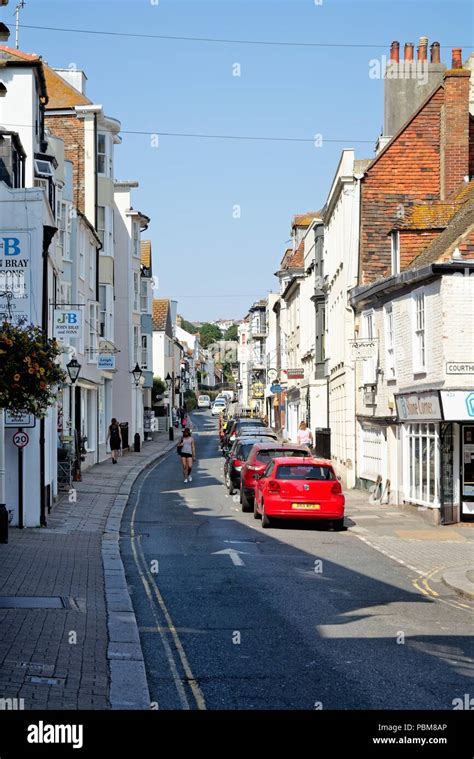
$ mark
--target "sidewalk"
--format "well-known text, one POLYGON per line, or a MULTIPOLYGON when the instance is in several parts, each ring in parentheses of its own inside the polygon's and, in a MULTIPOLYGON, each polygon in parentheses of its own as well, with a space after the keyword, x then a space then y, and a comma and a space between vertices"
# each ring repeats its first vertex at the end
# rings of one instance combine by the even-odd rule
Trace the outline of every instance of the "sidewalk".
POLYGON ((474 599, 474 523, 465 522, 446 526, 429 525, 415 507, 409 511, 402 510, 395 505, 382 505, 374 504, 369 501, 369 493, 351 489, 346 494, 346 527, 362 540, 376 550, 423 576, 428 576, 435 581, 441 581, 458 594, 467 598, 474 599))
POLYGON ((132 485, 141 470, 172 448, 176 444, 161 435, 158 440, 144 444, 140 453, 129 453, 119 458, 117 466, 112 466, 110 460, 94 466, 83 474, 83 482, 73 483, 77 493, 77 503, 70 503, 67 494, 63 495, 48 517, 48 528, 18 530, 10 528, 9 543, 0 547, 0 708, 3 699, 24 699, 24 709, 77 709, 148 708, 149 702, 138 632, 127 588, 118 546, 120 522, 132 485))

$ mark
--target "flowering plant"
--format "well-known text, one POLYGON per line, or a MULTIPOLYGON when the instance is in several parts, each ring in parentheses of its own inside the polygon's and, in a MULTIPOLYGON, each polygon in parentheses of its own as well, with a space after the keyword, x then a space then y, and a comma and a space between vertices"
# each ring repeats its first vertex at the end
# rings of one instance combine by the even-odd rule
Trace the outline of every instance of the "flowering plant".
POLYGON ((4 321, 0 326, 0 408, 16 411, 23 411, 39 417, 45 416, 47 410, 56 400, 57 386, 65 381, 66 375, 56 361, 63 351, 55 339, 46 338, 40 328, 31 324, 13 324, 4 321))

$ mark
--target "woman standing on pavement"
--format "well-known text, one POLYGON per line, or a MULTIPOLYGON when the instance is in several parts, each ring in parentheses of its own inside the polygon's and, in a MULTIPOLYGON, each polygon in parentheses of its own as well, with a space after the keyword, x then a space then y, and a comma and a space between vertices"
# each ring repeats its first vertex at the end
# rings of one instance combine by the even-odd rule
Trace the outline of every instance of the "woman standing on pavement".
POLYGON ((181 457, 184 477, 184 483, 192 482, 192 467, 196 457, 196 453, 194 439, 192 438, 190 429, 185 428, 181 440, 178 444, 178 452, 181 457))
POLYGON ((302 421, 299 426, 297 437, 297 443, 300 445, 306 445, 312 448, 314 443, 313 442, 313 436, 310 429, 307 426, 305 421, 302 421))
POLYGON ((107 441, 110 439, 110 445, 112 457, 112 463, 116 465, 117 461, 118 451, 122 448, 122 438, 121 433, 120 426, 116 418, 112 418, 111 423, 108 429, 107 441))

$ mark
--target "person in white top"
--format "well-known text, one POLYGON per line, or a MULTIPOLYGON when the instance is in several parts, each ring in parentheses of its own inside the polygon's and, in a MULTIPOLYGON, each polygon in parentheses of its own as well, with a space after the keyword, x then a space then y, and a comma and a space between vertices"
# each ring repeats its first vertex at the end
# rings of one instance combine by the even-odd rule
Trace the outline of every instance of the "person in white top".
POLYGON ((297 437, 297 443, 300 445, 306 445, 313 448, 313 436, 311 430, 307 426, 305 421, 302 421, 299 426, 297 437))

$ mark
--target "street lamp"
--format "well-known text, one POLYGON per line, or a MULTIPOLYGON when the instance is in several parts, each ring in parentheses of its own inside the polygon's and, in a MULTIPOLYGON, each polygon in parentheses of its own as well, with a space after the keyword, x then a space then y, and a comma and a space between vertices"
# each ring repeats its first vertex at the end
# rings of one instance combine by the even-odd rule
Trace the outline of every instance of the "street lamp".
POLYGON ((172 411, 171 398, 172 400, 171 390, 173 379, 168 371, 168 373, 165 379, 166 384, 168 388, 169 417, 169 440, 174 440, 174 432, 172 416, 172 411))
POLYGON ((71 426, 71 433, 74 456, 74 476, 76 481, 80 479, 80 465, 78 452, 78 447, 76 443, 75 414, 75 400, 73 397, 73 389, 80 373, 81 367, 75 356, 65 365, 71 382, 69 397, 70 398, 69 405, 70 405, 69 414, 71 426))
POLYGON ((138 388, 139 383, 142 376, 142 370, 137 361, 135 368, 130 372, 133 376, 135 383, 135 384, 138 388))

